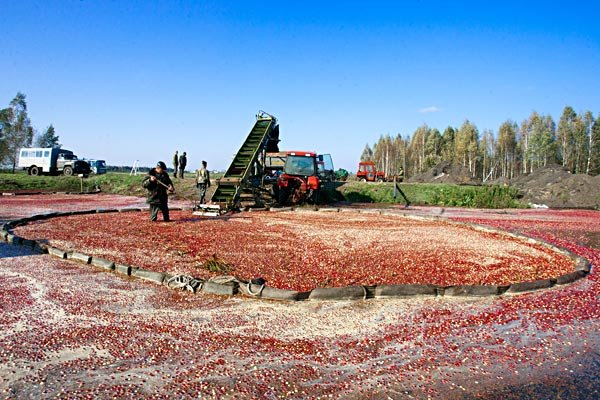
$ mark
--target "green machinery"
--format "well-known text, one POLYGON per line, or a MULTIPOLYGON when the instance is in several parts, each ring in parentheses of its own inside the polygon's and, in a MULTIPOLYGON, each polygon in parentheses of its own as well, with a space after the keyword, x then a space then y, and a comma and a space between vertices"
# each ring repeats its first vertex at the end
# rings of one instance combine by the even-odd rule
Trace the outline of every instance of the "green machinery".
POLYGON ((245 140, 222 178, 218 181, 217 186, 210 200, 211 203, 219 205, 223 209, 228 209, 236 207, 239 201, 243 190, 248 189, 253 187, 253 181, 261 172, 261 159, 267 151, 272 151, 277 147, 279 132, 279 126, 275 117, 260 110, 256 117, 256 121, 252 129, 245 140))

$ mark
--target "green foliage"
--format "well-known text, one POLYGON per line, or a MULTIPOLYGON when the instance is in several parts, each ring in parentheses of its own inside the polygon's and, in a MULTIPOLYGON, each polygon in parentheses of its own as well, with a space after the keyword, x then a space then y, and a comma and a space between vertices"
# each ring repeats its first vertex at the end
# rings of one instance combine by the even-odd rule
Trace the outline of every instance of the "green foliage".
MULTIPOLYGON (((509 208, 522 207, 517 199, 518 195, 517 189, 511 187, 493 186, 470 186, 446 184, 402 184, 398 185, 413 205, 428 205, 485 208, 509 208)), ((393 195, 393 183, 370 183, 354 182, 345 185, 339 189, 346 201, 355 202, 382 203, 403 203, 404 201, 400 195, 394 200, 393 195)))
POLYGON ((19 92, 10 103, 8 108, 0 109, 0 122, 3 126, 0 138, 0 164, 5 163, 9 163, 15 167, 17 158, 17 150, 21 147, 27 147, 31 145, 33 139, 34 131, 27 113, 27 109, 26 96, 19 92))
POLYGON ((52 148, 59 148, 62 146, 59 142, 59 136, 56 135, 55 129, 51 123, 44 133, 38 136, 35 143, 37 147, 47 148, 51 147, 52 148))

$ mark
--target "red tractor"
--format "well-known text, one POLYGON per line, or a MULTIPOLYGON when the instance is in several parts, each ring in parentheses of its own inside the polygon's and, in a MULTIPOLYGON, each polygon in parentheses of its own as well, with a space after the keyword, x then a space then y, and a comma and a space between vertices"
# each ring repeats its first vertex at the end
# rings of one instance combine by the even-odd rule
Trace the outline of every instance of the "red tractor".
POLYGON ((307 202, 317 203, 318 197, 320 187, 320 180, 318 176, 318 165, 316 153, 303 151, 288 151, 283 171, 278 177, 277 184, 274 189, 279 205, 296 204, 307 202))
POLYGON ((377 171, 374 162, 359 162, 359 167, 356 175, 358 180, 365 182, 372 182, 376 181, 381 182, 385 181, 385 173, 382 171, 377 171))

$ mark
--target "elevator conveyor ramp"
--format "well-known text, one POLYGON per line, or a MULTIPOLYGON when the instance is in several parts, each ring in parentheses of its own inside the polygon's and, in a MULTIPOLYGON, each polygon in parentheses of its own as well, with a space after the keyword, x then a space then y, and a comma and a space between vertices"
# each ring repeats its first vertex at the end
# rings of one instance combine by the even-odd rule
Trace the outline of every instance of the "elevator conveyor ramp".
POLYGON ((218 181, 217 186, 210 200, 213 204, 217 204, 226 209, 235 207, 239 199, 241 192, 244 187, 249 185, 248 180, 253 174, 255 163, 271 137, 271 133, 278 129, 276 118, 262 111, 257 114, 257 120, 253 128, 248 135, 223 177, 218 181))

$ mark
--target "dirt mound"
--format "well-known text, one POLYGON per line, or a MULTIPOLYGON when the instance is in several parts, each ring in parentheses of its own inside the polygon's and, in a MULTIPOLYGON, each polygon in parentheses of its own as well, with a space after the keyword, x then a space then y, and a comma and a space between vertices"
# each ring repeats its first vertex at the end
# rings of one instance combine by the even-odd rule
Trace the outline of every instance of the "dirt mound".
POLYGON ((538 169, 528 174, 519 176, 511 181, 511 185, 517 187, 523 196, 523 200, 529 203, 540 205, 544 205, 553 208, 600 208, 600 176, 593 177, 585 174, 572 174, 559 165, 551 165, 538 169))
POLYGON ((462 184, 480 184, 480 181, 472 177, 468 168, 461 165, 453 164, 448 161, 443 161, 424 173, 416 175, 408 179, 407 182, 414 183, 439 183, 462 184))

